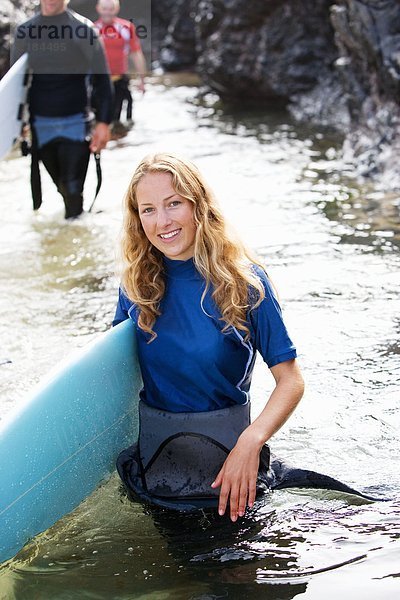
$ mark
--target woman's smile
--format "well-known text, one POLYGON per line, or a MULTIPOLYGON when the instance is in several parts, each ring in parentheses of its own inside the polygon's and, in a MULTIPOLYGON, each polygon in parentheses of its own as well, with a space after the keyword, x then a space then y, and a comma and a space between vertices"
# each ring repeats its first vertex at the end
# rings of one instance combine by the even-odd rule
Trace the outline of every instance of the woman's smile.
POLYGON ((179 234, 181 232, 181 228, 177 228, 179 229, 175 229, 167 233, 163 234, 159 234, 159 236, 164 242, 169 243, 170 243, 175 240, 175 239, 179 234))

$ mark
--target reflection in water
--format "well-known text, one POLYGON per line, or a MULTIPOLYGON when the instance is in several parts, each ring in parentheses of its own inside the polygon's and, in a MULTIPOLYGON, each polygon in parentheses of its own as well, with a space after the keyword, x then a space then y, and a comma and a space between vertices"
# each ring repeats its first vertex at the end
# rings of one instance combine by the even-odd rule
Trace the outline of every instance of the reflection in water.
POLYGON ((32 599, 39 585, 41 597, 68 598, 76 589, 82 598, 106 598, 125 599, 163 593, 185 598, 220 597, 257 598, 261 584, 268 587, 268 598, 292 598, 305 591, 313 576, 337 570, 351 564, 355 565, 376 549, 396 542, 400 533, 400 504, 357 506, 348 503, 347 498, 331 492, 306 494, 289 492, 277 492, 264 496, 246 517, 235 523, 208 510, 195 515, 184 515, 127 501, 115 475, 72 513, 33 541, 0 571, 1 588, 10 590, 10 598, 32 599))
MULTIPOLYGON (((285 114, 248 113, 223 107, 213 95, 199 98, 195 86, 166 87, 158 80, 136 107, 136 124, 126 139, 113 142, 103 156, 104 184, 96 206, 100 211, 71 224, 63 222, 61 201, 44 175, 45 202, 39 215, 31 215, 28 195, 28 163, 23 158, 0 164, 0 177, 5 219, 0 247, 2 356, 12 361, 0 365, 1 417, 59 358, 110 326, 116 301, 115 248, 121 221, 121 202, 135 165, 148 151, 169 150, 183 153, 196 162, 206 175, 231 222, 263 258, 278 289, 289 328, 296 343, 307 387, 301 406, 271 444, 273 451, 297 466, 323 471, 373 495, 396 497, 400 484, 397 456, 400 450, 398 400, 398 381, 400 377, 398 296, 400 291, 398 198, 353 182, 349 166, 341 163, 340 140, 331 132, 296 126, 285 114)), ((365 586, 362 598, 390 598, 398 569, 393 557, 399 553, 400 507, 398 502, 363 504, 331 492, 285 490, 268 495, 237 524, 207 512, 198 517, 170 514, 128 502, 115 475, 73 512, 25 547, 16 558, 0 568, 0 600, 64 599, 211 598, 327 598, 345 594, 365 586)), ((256 417, 274 385, 270 374, 258 356, 252 382, 252 412, 256 417)), ((88 198, 96 183, 93 170, 88 176, 88 198)))
POLYGON ((313 186, 313 190, 317 193, 315 199, 318 208, 322 210, 329 220, 336 222, 340 227, 341 231, 340 235, 342 243, 359 245, 364 252, 391 252, 400 246, 400 198, 392 193, 380 193, 344 186, 340 183, 336 185, 332 184, 328 185, 323 180, 313 186))

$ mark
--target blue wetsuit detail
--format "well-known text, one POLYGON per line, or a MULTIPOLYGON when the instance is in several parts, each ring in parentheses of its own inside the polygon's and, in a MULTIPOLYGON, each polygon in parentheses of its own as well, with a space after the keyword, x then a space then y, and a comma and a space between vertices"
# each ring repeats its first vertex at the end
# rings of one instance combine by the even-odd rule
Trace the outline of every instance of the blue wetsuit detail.
POLYGON ((65 138, 76 141, 85 141, 88 134, 88 118, 83 112, 78 114, 61 117, 49 117, 35 116, 33 120, 33 124, 35 128, 39 148, 56 138, 65 138))
POLYGON ((158 335, 151 343, 147 343, 151 336, 137 326, 137 308, 120 289, 113 326, 130 317, 135 321, 139 363, 144 384, 139 397, 152 407, 173 412, 195 412, 216 410, 236 404, 245 404, 250 400, 249 391, 257 349, 269 367, 296 357, 297 352, 284 323, 280 306, 265 272, 257 265, 251 265, 263 283, 267 295, 257 308, 249 312, 247 322, 251 332, 251 340, 244 342, 244 332, 231 327, 224 333, 220 333, 225 323, 219 320, 220 312, 211 296, 213 289, 209 289, 201 305, 200 299, 206 282, 196 268, 192 257, 186 261, 170 259, 164 255, 163 259, 166 273, 166 290, 160 305, 161 314, 156 320, 153 329, 158 335))

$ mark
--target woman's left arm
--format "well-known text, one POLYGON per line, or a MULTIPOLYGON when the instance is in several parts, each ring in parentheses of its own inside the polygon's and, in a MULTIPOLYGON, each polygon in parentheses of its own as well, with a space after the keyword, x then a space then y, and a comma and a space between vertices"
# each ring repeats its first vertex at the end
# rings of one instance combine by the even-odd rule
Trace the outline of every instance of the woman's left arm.
POLYGON ((256 485, 259 466, 260 452, 264 443, 268 441, 275 432, 279 430, 293 412, 303 395, 304 391, 304 381, 295 358, 278 364, 270 368, 276 383, 275 387, 266 405, 260 414, 243 432, 239 437, 236 444, 228 456, 211 487, 215 488, 221 486, 218 511, 220 515, 224 515, 229 500, 231 521, 236 521, 238 516, 244 516, 246 504, 250 507, 254 504, 256 493, 256 485))

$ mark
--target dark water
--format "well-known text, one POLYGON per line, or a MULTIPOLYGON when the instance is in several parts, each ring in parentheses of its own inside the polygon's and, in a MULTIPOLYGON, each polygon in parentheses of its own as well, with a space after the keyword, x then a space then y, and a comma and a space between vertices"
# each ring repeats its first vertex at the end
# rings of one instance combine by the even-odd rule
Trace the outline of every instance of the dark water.
MULTIPOLYGON (((0 292, 2 358, 12 361, 0 367, 0 416, 5 414, 44 373, 66 354, 108 328, 114 312, 118 280, 114 274, 117 239, 120 230, 122 197, 137 162, 149 151, 168 150, 183 153, 196 162, 214 188, 231 223, 262 256, 279 291, 287 326, 299 350, 299 360, 306 382, 306 393, 297 411, 270 444, 274 452, 301 467, 316 468, 369 492, 394 498, 388 503, 361 503, 333 492, 281 491, 269 495, 236 525, 207 512, 196 518, 150 511, 126 501, 115 475, 76 510, 25 547, 16 558, 0 567, 0 599, 194 599, 225 598, 312 599, 331 598, 396 599, 400 596, 399 406, 399 354, 400 236, 399 197, 353 181, 351 167, 341 162, 340 140, 331 132, 296 126, 285 114, 247 113, 219 106, 212 94, 199 102, 195 86, 154 83, 144 100, 136 100, 136 126, 128 136, 104 152, 104 186, 96 207, 102 211, 73 224, 63 222, 61 201, 45 177, 46 199, 41 214, 31 215, 28 185, 28 161, 18 157, 0 165, 3 228, 0 244, 1 287, 0 292)), ((252 387, 253 413, 258 414, 273 388, 273 377, 258 356, 252 387)), ((93 164, 86 187, 89 202, 95 187, 93 164)))

